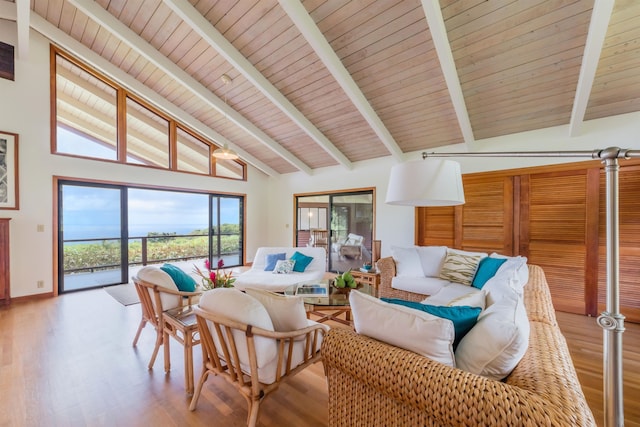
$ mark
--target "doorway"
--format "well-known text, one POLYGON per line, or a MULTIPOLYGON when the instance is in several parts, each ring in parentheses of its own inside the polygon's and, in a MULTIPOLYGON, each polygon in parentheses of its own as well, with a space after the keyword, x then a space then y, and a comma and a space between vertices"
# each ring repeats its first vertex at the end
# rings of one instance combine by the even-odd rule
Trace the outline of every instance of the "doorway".
POLYGON ((320 246, 326 248, 328 257, 327 271, 342 272, 352 269, 357 270, 365 263, 371 263, 373 235, 375 221, 374 214, 374 202, 375 198, 374 189, 326 193, 303 194, 295 195, 296 221, 296 246, 320 246))

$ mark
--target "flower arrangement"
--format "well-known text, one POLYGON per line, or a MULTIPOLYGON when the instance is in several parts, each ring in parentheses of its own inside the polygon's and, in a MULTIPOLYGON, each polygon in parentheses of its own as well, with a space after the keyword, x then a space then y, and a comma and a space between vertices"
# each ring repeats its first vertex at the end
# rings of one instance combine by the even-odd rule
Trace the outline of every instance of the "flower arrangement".
POLYGON ((232 277, 232 273, 224 270, 224 262, 221 258, 218 262, 216 270, 212 270, 208 258, 204 263, 206 271, 202 271, 198 266, 194 265, 194 273, 198 274, 202 279, 203 289, 208 290, 221 287, 232 287, 236 279, 232 277))

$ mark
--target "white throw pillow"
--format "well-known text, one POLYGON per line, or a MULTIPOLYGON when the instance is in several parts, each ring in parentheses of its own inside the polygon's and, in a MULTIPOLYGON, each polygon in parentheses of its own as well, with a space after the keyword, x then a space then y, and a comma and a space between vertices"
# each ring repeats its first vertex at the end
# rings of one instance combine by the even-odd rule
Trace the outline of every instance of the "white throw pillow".
POLYGON ((409 350, 427 357, 449 366, 455 367, 455 363, 452 345, 454 338, 454 329, 452 321, 434 316, 428 313, 395 304, 390 304, 373 297, 354 290, 350 292, 349 298, 356 332, 401 348, 409 350))
POLYGON ((447 251, 446 246, 424 246, 416 248, 419 256, 424 275, 428 277, 438 277, 443 264, 447 251))
POLYGON ((486 293, 482 290, 478 290, 475 288, 453 283, 443 287, 441 290, 421 301, 424 304, 439 306, 464 306, 479 307, 484 310, 486 303, 486 293))
POLYGON ((417 249, 416 247, 400 247, 392 246, 391 250, 392 252, 392 256, 396 263, 396 276, 403 277, 403 276, 414 277, 423 277, 425 276, 417 249))
POLYGON ((273 271, 273 274, 290 274, 293 270, 294 264, 295 266, 295 261, 293 260, 278 260, 273 271))
POLYGON ((516 269, 520 285, 523 286, 527 284, 529 276, 529 271, 527 263, 528 259, 526 258, 528 257, 520 256, 511 257, 500 254, 494 252, 489 257, 496 258, 504 258, 508 260, 500 267, 508 268, 513 266, 516 269))
POLYGON ((304 302, 302 298, 291 296, 287 296, 263 290, 248 288, 245 292, 260 301, 270 315, 275 331, 282 332, 288 332, 304 328, 308 326, 304 302))
POLYGON ((523 301, 521 297, 511 294, 492 305, 481 313, 475 326, 464 337, 460 342, 455 353, 457 367, 466 371, 495 380, 501 380, 509 375, 527 351, 529 341, 530 327, 523 301))
POLYGON ((521 281, 522 277, 522 268, 526 269, 527 273, 527 281, 528 279, 528 267, 526 264, 526 258, 522 257, 507 257, 507 261, 502 264, 494 276, 487 281, 483 287, 487 294, 487 305, 491 305, 503 298, 506 295, 512 298, 512 295, 523 296, 523 287, 526 283, 521 281))
POLYGON ((447 253, 445 257, 444 263, 440 271, 439 276, 442 279, 465 285, 470 286, 481 259, 487 254, 473 253, 451 249, 447 249, 447 253))

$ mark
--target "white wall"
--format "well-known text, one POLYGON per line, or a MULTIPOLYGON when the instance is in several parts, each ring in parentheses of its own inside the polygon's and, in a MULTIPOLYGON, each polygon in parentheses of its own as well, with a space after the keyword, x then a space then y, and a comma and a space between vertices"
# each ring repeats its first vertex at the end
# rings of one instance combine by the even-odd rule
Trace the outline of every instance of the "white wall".
MULTIPOLYGON (((375 238, 382 240, 382 256, 388 256, 392 245, 405 246, 414 244, 414 208, 385 205, 387 181, 393 161, 389 157, 355 163, 352 171, 338 166, 316 170, 312 177, 301 173, 289 174, 273 179, 270 189, 271 199, 280 201, 271 204, 270 213, 272 232, 269 237, 270 241, 280 244, 290 244, 293 234, 293 199, 292 194, 310 192, 325 192, 364 187, 376 187, 376 223, 375 238)), ((581 135, 573 138, 568 136, 568 125, 483 140, 474 143, 472 148, 462 144, 424 151, 452 152, 477 151, 588 151, 614 146, 636 150, 640 149, 640 112, 586 122, 583 126, 581 135)), ((459 157, 453 159, 460 162, 463 173, 468 173, 589 160, 581 158, 469 158, 459 157)), ((417 160, 421 158, 420 151, 406 154, 406 160, 417 160)))
MULTIPOLYGON (((16 61, 15 82, 0 78, 0 130, 19 134, 19 189, 20 203, 19 210, 0 210, 0 218, 10 218, 10 238, 11 298, 53 291, 53 176, 91 179, 122 183, 143 184, 241 194, 247 194, 247 232, 250 236, 246 246, 248 257, 252 257, 258 246, 267 245, 268 216, 262 208, 267 202, 269 177, 249 166, 247 182, 198 176, 139 167, 54 155, 50 151, 49 42, 33 29, 30 34, 30 49, 28 61, 16 61), (38 280, 43 280, 45 284, 43 289, 36 288, 38 280), (37 225, 45 225, 45 232, 37 232, 37 225)), ((14 23, 0 20, 0 41, 16 46, 16 31, 14 23)))

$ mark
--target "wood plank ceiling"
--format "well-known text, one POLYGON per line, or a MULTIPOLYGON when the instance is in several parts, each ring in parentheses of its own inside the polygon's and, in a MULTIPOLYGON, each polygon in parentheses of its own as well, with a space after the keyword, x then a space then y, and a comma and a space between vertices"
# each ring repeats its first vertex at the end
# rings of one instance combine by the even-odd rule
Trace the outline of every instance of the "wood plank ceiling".
POLYGON ((536 129, 568 124, 578 130, 582 121, 640 110, 640 1, 617 0, 612 13, 591 0, 355 0, 96 0, 31 0, 31 11, 105 59, 231 142, 232 147, 251 158, 256 167, 284 174, 300 170, 309 173, 318 168, 388 156, 402 160, 405 153, 469 141, 481 148, 482 139, 536 129), (599 22, 607 30, 603 41, 598 42, 594 29, 599 22), (220 78, 225 73, 234 80, 226 87, 220 78), (585 102, 585 112, 573 111, 578 102, 585 102), (585 59, 600 56, 594 67, 585 59), (578 85, 580 80, 594 83, 585 88, 578 85), (451 73, 446 65, 451 60, 455 67, 451 73), (465 123, 470 123, 470 132, 465 133, 465 123))

